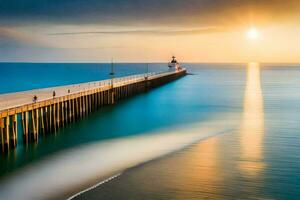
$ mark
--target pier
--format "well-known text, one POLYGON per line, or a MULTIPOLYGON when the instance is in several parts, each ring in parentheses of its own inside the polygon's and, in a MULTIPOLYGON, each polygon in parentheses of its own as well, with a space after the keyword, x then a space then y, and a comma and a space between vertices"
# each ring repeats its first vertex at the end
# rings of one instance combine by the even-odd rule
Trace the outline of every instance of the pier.
POLYGON ((117 101, 148 90, 184 76, 187 70, 183 68, 178 70, 156 73, 149 73, 129 76, 99 81, 70 85, 41 89, 5 94, 0 95, 0 142, 2 152, 6 152, 10 149, 16 148, 21 136, 24 144, 32 142, 38 142, 39 137, 43 135, 54 133, 60 128, 69 123, 72 123, 83 118, 92 112, 106 105, 113 104, 117 101))

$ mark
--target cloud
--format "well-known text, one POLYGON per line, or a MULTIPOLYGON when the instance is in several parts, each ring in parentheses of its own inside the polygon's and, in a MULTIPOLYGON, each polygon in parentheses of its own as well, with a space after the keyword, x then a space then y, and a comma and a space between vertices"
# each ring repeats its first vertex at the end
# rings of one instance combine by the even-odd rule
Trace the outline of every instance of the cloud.
POLYGON ((14 42, 12 41, 19 43, 29 43, 33 42, 33 38, 28 35, 27 35, 15 30, 15 29, 3 27, 0 27, 0 42, 6 41, 5 42, 9 41, 14 42))
POLYGON ((292 20, 299 17, 300 3, 298 0, 287 0, 283 2, 280 0, 260 0, 260 1, 246 0, 173 0, 84 0, 0 0, 0 24, 5 25, 20 25, 36 23, 75 24, 105 24, 122 26, 131 25, 151 25, 156 24, 172 26, 181 25, 179 26, 199 25, 200 27, 204 25, 218 25, 235 24, 250 17, 254 20, 264 20, 268 20, 271 18, 276 21, 289 19, 292 20))
MULTIPOLYGON (((110 58, 111 54, 132 58, 136 58, 141 49, 147 49, 152 52, 157 52, 156 56, 160 59, 164 52, 178 47, 180 51, 184 50, 190 54, 205 46, 207 49, 216 47, 213 52, 218 51, 221 43, 230 39, 217 37, 213 38, 208 35, 196 36, 202 34, 220 32, 229 32, 233 34, 250 26, 254 25, 263 30, 263 25, 272 25, 266 28, 277 27, 272 24, 286 25, 284 23, 292 23, 292 32, 299 27, 300 13, 300 0, 294 0, 243 0, 0 0, 0 60, 28 60, 44 58, 50 60, 54 58, 64 59, 91 58, 90 56, 94 51, 93 58, 102 58, 106 56, 110 58), (179 40, 169 36, 177 36, 180 35, 188 35, 192 37, 183 37, 179 40), (130 53, 127 48, 133 49, 130 53), (150 37, 152 36, 164 36, 162 37, 150 37), (197 40, 191 39, 197 36, 197 40), (159 45, 168 43, 168 45, 159 45)), ((225 57, 223 52, 218 55, 225 57)))
POLYGON ((48 42, 46 37, 42 37, 41 35, 30 32, 21 31, 15 28, 5 27, 0 27, 0 49, 5 50, 15 48, 20 48, 24 47, 29 48, 36 48, 53 47, 53 45, 52 44, 48 42))
POLYGON ((105 34, 112 35, 117 35, 121 34, 132 35, 179 35, 191 35, 208 33, 212 32, 216 32, 224 30, 224 28, 220 27, 204 27, 206 28, 190 29, 168 29, 170 30, 158 29, 151 30, 147 29, 131 30, 126 30, 106 31, 87 31, 67 32, 63 32, 49 33, 48 35, 56 36, 63 35, 88 35, 93 34, 91 35, 100 34, 107 35, 105 34))

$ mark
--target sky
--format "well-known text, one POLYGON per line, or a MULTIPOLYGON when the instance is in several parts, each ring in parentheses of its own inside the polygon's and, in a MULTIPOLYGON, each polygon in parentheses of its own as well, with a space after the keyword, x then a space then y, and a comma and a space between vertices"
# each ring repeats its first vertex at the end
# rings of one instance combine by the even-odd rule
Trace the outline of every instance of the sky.
POLYGON ((176 55, 181 62, 248 62, 252 61, 261 62, 300 63, 300 0, 159 0, 32 0, 0 0, 0 62, 107 62, 113 59, 119 62, 167 62, 172 55, 176 55), (246 36, 250 29, 255 29, 259 36, 254 39, 246 36))

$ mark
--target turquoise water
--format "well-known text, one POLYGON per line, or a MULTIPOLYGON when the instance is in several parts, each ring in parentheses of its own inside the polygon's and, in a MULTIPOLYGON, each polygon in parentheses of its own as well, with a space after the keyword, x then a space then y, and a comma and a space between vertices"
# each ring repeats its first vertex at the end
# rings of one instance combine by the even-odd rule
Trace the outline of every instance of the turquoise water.
MULTIPOLYGON (((300 111, 299 101, 300 97, 300 68, 270 67, 264 67, 258 72, 250 68, 247 72, 248 77, 244 91, 243 107, 240 127, 235 130, 206 140, 195 144, 181 151, 127 171, 115 179, 81 196, 82 199, 210 199, 299 199, 300 193, 300 144, 300 111)), ((239 87, 235 76, 229 78, 234 83, 232 87, 239 87)), ((222 73, 216 69, 215 74, 222 73)), ((233 95, 238 97, 239 93, 233 95)))
MULTIPOLYGON (((111 63, 39 63, 0 63, 0 69, 3 76, 1 77, 0 82, 1 86, 0 89, 0 93, 7 93, 33 89, 72 84, 77 83, 108 79, 111 68, 111 63)), ((129 75, 146 73, 147 69, 146 64, 119 63, 114 65, 115 76, 120 77, 129 75)), ((148 67, 149 72, 156 72, 166 70, 165 65, 167 64, 150 64, 149 69, 148 67)))
MULTIPOLYGON (((42 172, 43 168, 39 163, 46 161, 50 164, 56 162, 51 159, 57 154, 66 155, 69 149, 75 149, 77 155, 84 151, 80 147, 98 142, 137 136, 145 138, 162 131, 187 133, 191 126, 196 127, 200 135, 204 133, 202 122, 211 122, 215 129, 219 128, 218 123, 230 124, 234 120, 239 122, 225 131, 221 129, 207 139, 196 142, 182 150, 161 158, 127 170, 114 179, 81 196, 84 199, 229 199, 237 198, 244 199, 298 199, 300 192, 299 184, 300 178, 300 137, 299 133, 300 123, 300 67, 295 66, 291 67, 284 66, 235 64, 186 64, 188 71, 192 74, 163 86, 120 102, 114 106, 110 106, 91 114, 88 118, 64 128, 55 135, 49 135, 41 139, 38 144, 33 144, 26 147, 20 146, 8 155, 0 157, 1 184, 5 185, 9 182, 10 178, 33 166, 42 172)), ((0 92, 8 92, 34 88, 94 80, 107 77, 107 71, 98 70, 98 64, 65 64, 7 64, 0 64, 5 69, 9 65, 9 72, 25 67, 30 72, 48 74, 43 78, 39 77, 33 82, 29 75, 24 78, 23 72, 18 74, 18 78, 7 75, 13 86, 7 86, 6 81, 2 82, 0 92), (60 78, 56 80, 53 75, 60 74, 60 78), (68 76, 58 73, 74 74, 68 76)), ((123 75, 144 72, 145 66, 141 64, 121 64, 118 74, 123 75)), ((151 64, 152 71, 162 71, 166 66, 162 64, 151 64)), ((118 153, 108 151, 107 158, 114 157, 118 153)), ((92 167, 98 159, 93 157, 89 162, 92 167)), ((30 171, 26 171, 21 174, 31 177, 30 171)), ((52 195, 46 194, 47 199, 52 195)), ((154 147, 159 144, 153 142, 154 147)), ((160 146, 167 145, 161 142, 160 146)), ((96 146, 93 152, 98 151, 96 146)), ((79 163, 73 166, 78 167, 79 163)))

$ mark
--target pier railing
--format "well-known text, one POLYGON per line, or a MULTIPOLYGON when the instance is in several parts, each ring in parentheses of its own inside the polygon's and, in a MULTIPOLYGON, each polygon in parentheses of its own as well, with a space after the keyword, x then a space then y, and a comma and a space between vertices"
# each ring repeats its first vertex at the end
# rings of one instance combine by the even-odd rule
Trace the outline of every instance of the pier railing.
POLYGON ((136 82, 143 81, 148 78, 149 80, 160 77, 176 73, 173 71, 161 71, 159 72, 151 72, 142 74, 132 75, 122 77, 118 77, 97 81, 60 86, 30 90, 12 93, 4 94, 0 94, 0 112, 9 109, 24 106, 30 104, 61 97, 72 94, 74 94, 91 90, 98 88, 102 88, 113 87, 136 82), (34 96, 37 97, 36 101, 32 101, 34 96), (55 96, 53 96, 53 92, 55 92, 55 96))

